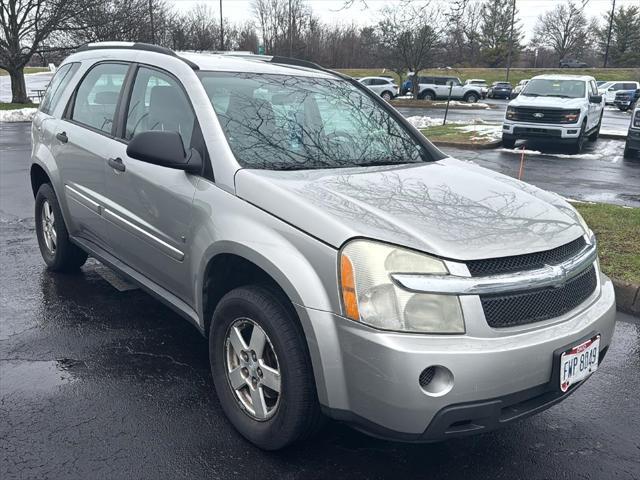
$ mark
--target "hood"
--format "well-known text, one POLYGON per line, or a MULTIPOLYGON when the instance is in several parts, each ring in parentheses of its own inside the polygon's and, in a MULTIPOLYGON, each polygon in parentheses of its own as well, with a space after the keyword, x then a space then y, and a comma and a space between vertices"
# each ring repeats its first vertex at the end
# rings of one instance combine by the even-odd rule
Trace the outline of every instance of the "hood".
POLYGON ((236 192, 238 196, 311 235, 337 248, 353 237, 365 237, 405 246, 450 259, 467 260, 516 255, 551 249, 574 240, 584 233, 572 207, 559 196, 470 163, 447 158, 437 162, 407 166, 294 171, 240 170, 236 175, 236 192))
POLYGON ((585 98, 570 98, 548 97, 541 96, 539 97, 525 96, 521 94, 521 95, 509 103, 509 106, 516 107, 522 106, 525 107, 535 107, 557 109, 580 109, 585 103, 585 98))

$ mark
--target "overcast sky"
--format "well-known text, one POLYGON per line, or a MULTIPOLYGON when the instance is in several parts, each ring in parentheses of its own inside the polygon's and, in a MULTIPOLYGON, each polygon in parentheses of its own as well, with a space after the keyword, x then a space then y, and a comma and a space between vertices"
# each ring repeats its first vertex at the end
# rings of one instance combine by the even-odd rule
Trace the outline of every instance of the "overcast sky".
MULTIPOLYGON (((307 0, 306 2, 317 16, 327 23, 353 23, 364 25, 376 23, 379 18, 379 10, 387 4, 391 5, 399 3, 400 0, 366 0, 369 9, 364 9, 361 2, 357 0, 350 9, 341 9, 344 5, 344 0, 307 0)), ((550 9, 556 4, 565 0, 515 0, 527 39, 529 39, 536 20, 540 13, 550 9)), ((251 0, 222 0, 224 16, 234 23, 238 23, 253 19, 251 8, 251 0)), ((174 4, 179 11, 186 10, 199 3, 209 4, 217 13, 220 0, 168 0, 169 4, 174 4)), ((612 0, 590 0, 587 10, 589 16, 600 16, 611 8, 612 0)), ((638 4, 638 0, 616 0, 616 8, 620 5, 627 6, 638 4)), ((431 0, 446 7, 448 0, 431 0)))

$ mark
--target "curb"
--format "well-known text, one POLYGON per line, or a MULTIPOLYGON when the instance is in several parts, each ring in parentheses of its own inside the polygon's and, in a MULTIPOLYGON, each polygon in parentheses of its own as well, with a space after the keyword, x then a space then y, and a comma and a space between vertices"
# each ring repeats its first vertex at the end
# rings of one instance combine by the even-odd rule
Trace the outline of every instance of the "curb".
POLYGON ((486 143, 470 143, 462 142, 440 141, 430 141, 435 145, 441 147, 449 147, 467 150, 482 150, 493 149, 498 147, 502 144, 502 140, 496 140, 486 143))
POLYGON ((638 317, 640 317, 640 286, 614 279, 612 279, 616 297, 617 309, 625 313, 638 317))

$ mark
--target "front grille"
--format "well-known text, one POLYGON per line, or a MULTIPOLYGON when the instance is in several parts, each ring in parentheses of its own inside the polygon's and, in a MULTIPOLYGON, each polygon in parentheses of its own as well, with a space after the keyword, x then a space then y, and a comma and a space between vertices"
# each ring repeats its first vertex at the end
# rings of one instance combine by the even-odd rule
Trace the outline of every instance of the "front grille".
POLYGON ((482 276, 499 274, 538 269, 548 265, 557 265, 575 256, 584 248, 586 244, 583 237, 580 237, 575 240, 566 244, 551 250, 529 254, 482 260, 467 261, 467 265, 472 276, 482 276))
POLYGON ((513 107, 514 114, 508 120, 536 123, 555 124, 560 124, 569 123, 565 120, 564 116, 569 113, 576 113, 576 110, 551 109, 547 108, 517 107, 513 107))
POLYGON ((597 276, 595 267, 592 265, 582 273, 570 280, 560 288, 551 287, 534 290, 504 294, 486 295, 479 295, 482 304, 487 322, 492 328, 503 328, 524 325, 561 316, 576 308, 588 298, 594 291, 597 285, 597 276))

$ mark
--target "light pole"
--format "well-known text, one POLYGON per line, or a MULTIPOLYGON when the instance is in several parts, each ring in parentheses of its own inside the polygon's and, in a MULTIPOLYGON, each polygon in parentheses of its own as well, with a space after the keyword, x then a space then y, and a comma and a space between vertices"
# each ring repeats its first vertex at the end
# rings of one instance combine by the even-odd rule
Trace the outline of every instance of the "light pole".
POLYGON ((605 68, 607 67, 609 51, 612 32, 612 26, 614 18, 616 0, 613 0, 608 31, 606 48, 605 53, 604 59, 604 63, 603 67, 605 68))
POLYGON ((509 41, 509 46, 507 63, 506 78, 507 83, 509 80, 510 71, 512 58, 513 42, 514 23, 515 19, 516 1, 517 0, 513 0, 512 10, 511 23, 509 41))
POLYGON ((223 19, 222 4, 222 0, 219 0, 220 12, 220 50, 224 52, 224 34, 223 19))
POLYGON ((149 6, 150 25, 151 31, 151 43, 155 45, 155 32, 154 17, 153 4, 153 0, 149 0, 148 4, 149 6))
POLYGON ((293 45, 293 30, 292 25, 293 21, 292 8, 292 0, 289 0, 288 4, 289 6, 289 57, 292 57, 293 45))

